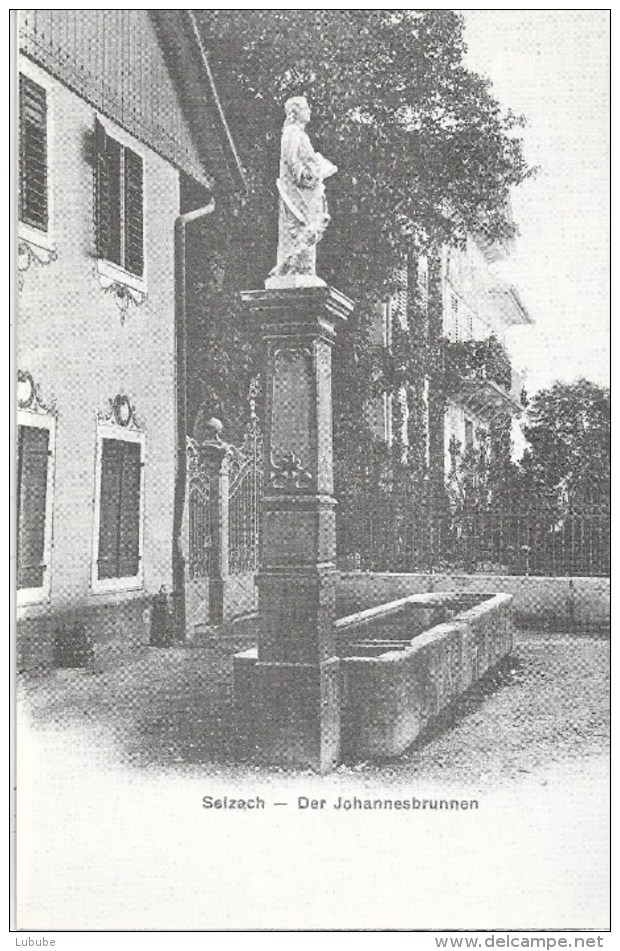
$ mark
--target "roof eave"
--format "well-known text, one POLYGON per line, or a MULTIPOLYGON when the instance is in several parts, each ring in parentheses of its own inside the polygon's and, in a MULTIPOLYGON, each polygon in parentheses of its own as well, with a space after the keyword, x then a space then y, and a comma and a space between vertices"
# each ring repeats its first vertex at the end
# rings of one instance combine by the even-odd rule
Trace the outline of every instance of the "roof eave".
POLYGON ((243 196, 248 192, 246 178, 225 117, 195 19, 191 10, 152 10, 148 11, 158 36, 173 80, 177 89, 181 106, 207 168, 212 160, 215 166, 213 170, 216 178, 225 177, 228 189, 243 196), (212 136, 216 134, 219 156, 214 155, 212 136))

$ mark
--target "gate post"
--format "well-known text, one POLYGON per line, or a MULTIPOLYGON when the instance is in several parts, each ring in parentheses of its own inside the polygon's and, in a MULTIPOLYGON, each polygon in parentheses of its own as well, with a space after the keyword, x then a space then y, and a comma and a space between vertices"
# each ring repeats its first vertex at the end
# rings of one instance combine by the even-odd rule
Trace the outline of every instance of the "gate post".
POLYGON ((327 772, 340 760, 340 668, 335 636, 336 548, 333 484, 331 357, 338 324, 343 324, 353 308, 352 302, 337 290, 326 285, 242 292, 242 298, 251 308, 251 318, 265 349, 266 415, 264 429, 264 486, 260 514, 259 571, 257 577, 259 597, 259 650, 235 656, 235 710, 238 732, 247 753, 269 763, 288 764, 327 772))
POLYGON ((229 489, 228 456, 229 445, 221 439, 222 423, 216 419, 210 419, 205 425, 204 439, 200 443, 199 452, 210 480, 209 514, 211 546, 209 564, 209 623, 214 624, 221 624, 225 616, 225 597, 226 583, 229 573, 228 548, 228 534, 229 530, 228 507, 229 489))

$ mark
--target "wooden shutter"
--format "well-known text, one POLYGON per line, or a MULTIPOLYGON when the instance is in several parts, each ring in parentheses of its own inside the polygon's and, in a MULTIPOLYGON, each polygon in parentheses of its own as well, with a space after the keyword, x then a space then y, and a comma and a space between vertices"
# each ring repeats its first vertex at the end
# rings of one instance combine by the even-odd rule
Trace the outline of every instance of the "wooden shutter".
POLYGON ((139 569, 141 458, 141 446, 137 443, 104 438, 102 448, 98 572, 98 578, 132 577, 138 574, 139 569))
POLYGON ((100 122, 96 119, 95 126, 96 170, 96 245, 98 257, 122 266, 122 219, 121 206, 122 184, 122 146, 108 135, 100 122))
POLYGON ((141 476, 141 446, 137 443, 124 442, 123 447, 121 481, 121 492, 119 522, 119 577, 131 577, 138 574, 139 564, 140 496, 141 476))
POLYGON ((98 560, 98 575, 99 579, 118 577, 119 560, 118 541, 120 510, 120 488, 123 442, 111 439, 103 439, 102 446, 100 497, 99 547, 98 560))
POLYGON ((27 426, 18 426, 18 488, 17 581, 18 589, 42 587, 46 566, 44 562, 46 509, 49 454, 49 429, 27 426))
POLYGON ((418 255, 416 263, 416 279, 422 312, 425 333, 428 333, 429 303, 429 272, 428 259, 422 255, 418 255))
POLYGON ((408 326, 408 278, 409 278, 407 265, 398 269, 398 279, 399 287, 394 299, 395 312, 400 325, 403 329, 408 326))
POLYGON ((24 223, 45 232, 48 226, 47 117, 47 102, 45 89, 24 75, 19 76, 19 160, 20 164, 19 181, 19 217, 24 223))
POLYGON ((127 271, 137 275, 142 275, 144 262, 143 257, 143 162, 141 157, 137 155, 129 148, 124 149, 124 202, 125 246, 125 267, 127 271))
POLYGON ((452 291, 451 302, 452 328, 452 339, 458 342, 461 338, 460 318, 459 307, 459 299, 456 294, 452 291))
POLYGON ((106 135, 106 154, 109 197, 109 216, 108 243, 106 259, 111 262, 123 267, 122 244, 122 211, 121 207, 122 197, 122 157, 123 149, 117 141, 106 135))
POLYGON ((107 135, 101 123, 96 118, 95 128, 96 212, 96 249, 98 258, 107 259, 110 225, 110 202, 107 159, 107 135))

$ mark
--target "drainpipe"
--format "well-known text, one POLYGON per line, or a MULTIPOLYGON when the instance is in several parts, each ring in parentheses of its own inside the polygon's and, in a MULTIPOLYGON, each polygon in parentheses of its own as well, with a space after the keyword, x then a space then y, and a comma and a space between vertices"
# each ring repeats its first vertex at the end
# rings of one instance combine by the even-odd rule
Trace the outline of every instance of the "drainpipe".
POLYGON ((187 303, 186 268, 186 229, 189 224, 203 219, 212 214, 216 204, 212 201, 207 205, 178 216, 175 222, 175 333, 176 367, 176 427, 177 435, 176 458, 176 476, 174 498, 172 554, 172 574, 175 639, 182 640, 186 637, 185 595, 185 559, 182 543, 183 516, 185 504, 187 469, 187 343, 186 311, 187 303))

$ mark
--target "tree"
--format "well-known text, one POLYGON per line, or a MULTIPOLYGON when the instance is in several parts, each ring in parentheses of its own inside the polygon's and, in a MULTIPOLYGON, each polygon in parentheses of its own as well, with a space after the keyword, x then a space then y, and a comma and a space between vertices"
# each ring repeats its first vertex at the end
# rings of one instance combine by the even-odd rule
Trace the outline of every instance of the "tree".
POLYGON ((563 508, 578 508, 582 506, 607 506, 610 492, 610 390, 584 379, 571 383, 558 382, 535 395, 528 408, 528 421, 524 433, 530 445, 521 462, 521 490, 533 497, 552 499, 563 508))
MULTIPOLYGON (((369 333, 379 303, 402 290, 418 251, 429 255, 431 326, 441 327, 439 249, 447 242, 460 242, 472 231, 491 241, 510 238, 515 230, 509 212, 509 191, 531 174, 523 155, 520 118, 499 108, 488 82, 466 68, 462 17, 453 11, 325 10, 248 10, 196 11, 223 107, 248 178, 248 195, 242 207, 210 221, 209 274, 199 279, 191 318, 190 387, 195 399, 208 399, 231 433, 243 417, 242 398, 260 365, 260 353, 249 342, 237 292, 241 287, 260 287, 276 259, 279 145, 285 100, 304 93, 312 106, 311 137, 317 148, 340 167, 327 189, 332 222, 319 248, 318 273, 356 301, 355 313, 337 341, 333 367, 335 479, 340 522, 361 517, 371 506, 381 512, 397 492, 409 512, 420 508, 429 483, 423 481, 425 459, 416 416, 410 413, 407 427, 395 426, 396 438, 408 427, 410 450, 375 444, 363 412, 369 396, 390 391, 396 406, 403 387, 412 405, 420 402, 419 382, 444 372, 439 330, 425 336, 415 278, 408 280, 410 333, 396 333, 388 359, 371 347, 369 333), (220 355, 226 350, 226 373, 221 373, 220 355)), ((443 491, 443 451, 438 452, 436 493, 443 491)))
POLYGON ((490 84, 464 67, 463 19, 453 11, 307 10, 202 11, 203 31, 222 99, 241 158, 249 172, 250 188, 248 207, 253 226, 249 239, 254 257, 266 254, 269 267, 275 242, 276 177, 283 102, 290 96, 305 93, 313 106, 312 136, 341 169, 329 187, 336 225, 331 228, 331 245, 323 265, 331 270, 330 277, 345 289, 356 279, 367 292, 382 284, 394 265, 394 251, 405 252, 412 238, 444 242, 472 231, 483 231, 491 239, 506 237, 515 229, 506 211, 509 190, 528 174, 517 131, 523 120, 503 111, 490 93, 490 84))
POLYGON ((493 239, 509 237, 515 228, 507 212, 509 191, 529 174, 518 132, 522 121, 509 112, 504 113, 491 94, 489 83, 464 67, 463 19, 452 11, 312 10, 210 10, 197 13, 227 118, 248 177, 249 195, 232 228, 227 215, 224 248, 215 249, 222 271, 220 313, 214 319, 226 324, 238 313, 234 293, 241 286, 259 287, 275 261, 279 141, 285 99, 304 92, 312 103, 312 139, 341 169, 330 182, 329 197, 333 222, 319 250, 319 273, 357 301, 356 313, 345 339, 356 369, 367 349, 366 330, 375 302, 396 289, 395 274, 413 245, 435 247, 476 230, 493 239))

